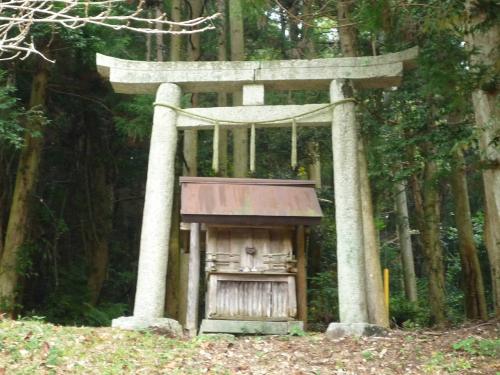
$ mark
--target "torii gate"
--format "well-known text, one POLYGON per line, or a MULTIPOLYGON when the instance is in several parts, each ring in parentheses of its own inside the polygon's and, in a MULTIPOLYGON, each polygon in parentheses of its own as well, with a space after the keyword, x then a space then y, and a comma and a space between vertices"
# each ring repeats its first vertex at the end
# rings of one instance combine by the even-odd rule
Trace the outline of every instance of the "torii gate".
POLYGON ((133 316, 115 320, 113 326, 139 329, 154 325, 163 320, 172 205, 174 190, 174 167, 178 130, 191 129, 212 129, 217 126, 208 118, 216 118, 221 126, 234 127, 235 123, 254 124, 259 127, 323 126, 332 126, 332 139, 336 216, 339 303, 340 321, 328 329, 349 333, 364 333, 368 320, 365 295, 361 287, 365 282, 362 216, 357 150, 358 136, 355 117, 355 103, 351 100, 352 88, 382 88, 398 86, 401 82, 404 69, 414 66, 418 52, 417 47, 400 52, 371 57, 354 57, 301 60, 208 62, 146 62, 125 60, 97 54, 97 66, 100 74, 109 79, 116 92, 130 94, 157 94, 151 138, 141 238, 137 286, 133 316), (321 110, 324 104, 264 106, 264 88, 279 90, 329 89, 332 108, 321 110), (178 112, 182 92, 232 92, 243 90, 243 106, 184 109, 178 112))

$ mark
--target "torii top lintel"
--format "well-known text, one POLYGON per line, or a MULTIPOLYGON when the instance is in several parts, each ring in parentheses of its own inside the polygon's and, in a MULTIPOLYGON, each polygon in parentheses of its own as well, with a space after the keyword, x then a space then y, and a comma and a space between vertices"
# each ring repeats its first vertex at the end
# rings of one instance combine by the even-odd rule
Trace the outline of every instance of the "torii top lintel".
POLYGON ((380 88, 398 86, 401 81, 403 70, 414 66, 418 53, 418 47, 399 52, 376 56, 315 59, 309 60, 242 61, 165 62, 148 62, 119 59, 100 54, 96 55, 97 68, 101 75, 109 79, 115 91, 119 93, 134 94, 154 93, 161 83, 175 83, 182 87, 184 92, 227 92, 234 91, 246 84, 263 84, 269 89, 285 90, 327 89, 331 80, 344 78, 353 80, 358 88, 380 88))

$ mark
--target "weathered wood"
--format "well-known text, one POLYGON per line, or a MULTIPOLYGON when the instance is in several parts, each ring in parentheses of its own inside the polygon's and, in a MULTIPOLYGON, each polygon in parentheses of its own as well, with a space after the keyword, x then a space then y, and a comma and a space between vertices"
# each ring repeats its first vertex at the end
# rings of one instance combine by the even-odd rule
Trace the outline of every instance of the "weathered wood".
POLYGON ((296 280, 297 292, 297 319, 303 321, 305 325, 307 322, 307 259, 305 249, 305 233, 304 226, 298 226, 296 232, 296 248, 297 270, 296 280))
POLYGON ((191 223, 190 240, 189 265, 188 280, 187 303, 186 323, 185 326, 190 335, 195 336, 198 328, 198 316, 199 294, 200 270, 200 223, 191 223))
POLYGON ((220 126, 224 128, 243 127, 249 128, 254 122, 256 128, 280 127, 292 127, 293 118, 309 112, 317 111, 302 117, 298 117, 295 119, 297 126, 305 127, 316 126, 331 126, 332 120, 332 111, 329 107, 322 110, 327 104, 308 104, 304 105, 276 105, 272 106, 260 105, 254 105, 231 107, 193 108, 182 110, 186 113, 179 112, 177 127, 182 130, 194 128, 201 129, 212 129, 215 125, 214 121, 199 118, 195 118, 196 115, 219 120, 220 126), (239 124, 225 123, 226 122, 236 121, 240 122, 239 124), (269 122, 273 120, 285 119, 278 122, 269 122), (270 121, 267 123, 258 123, 263 121, 270 121))
POLYGON ((186 92, 234 91, 246 84, 265 84, 268 89, 289 90, 328 89, 329 82, 334 79, 347 78, 353 80, 360 87, 379 88, 397 86, 401 80, 403 69, 414 65, 418 52, 417 47, 400 52, 371 57, 354 57, 300 60, 260 61, 160 62, 145 62, 119 59, 97 53, 96 58, 99 73, 104 77, 108 77, 116 92, 133 94, 144 93, 151 93, 163 82, 177 83, 186 92))
POLYGON ((297 307, 295 291, 295 275, 287 273, 282 274, 262 273, 257 274, 251 273, 214 273, 209 275, 209 285, 208 296, 214 296, 216 300, 208 301, 207 317, 211 319, 218 319, 271 320, 285 320, 296 319, 297 307))
POLYGON ((211 319, 266 319, 277 320, 295 319, 297 310, 295 280, 295 274, 288 272, 292 263, 292 228, 207 227, 207 262, 206 269, 208 273, 207 310, 207 317, 211 319))
POLYGON ((250 271, 257 272, 285 272, 289 268, 289 264, 292 258, 293 249, 292 244, 292 230, 289 228, 254 228, 242 227, 238 228, 224 227, 209 227, 207 233, 207 271, 230 272, 250 271), (248 254, 246 249, 254 249, 256 253, 252 255, 248 254))

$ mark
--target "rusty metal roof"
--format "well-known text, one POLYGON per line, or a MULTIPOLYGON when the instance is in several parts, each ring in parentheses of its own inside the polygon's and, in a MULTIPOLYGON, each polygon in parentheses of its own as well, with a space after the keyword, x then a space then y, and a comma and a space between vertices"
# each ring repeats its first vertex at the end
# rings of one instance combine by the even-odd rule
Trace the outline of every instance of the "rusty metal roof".
POLYGON ((199 177, 181 177, 180 182, 182 186, 181 201, 181 216, 183 222, 195 222, 225 224, 252 225, 269 225, 278 224, 307 225, 318 224, 322 216, 322 212, 315 193, 313 181, 295 180, 247 179, 199 177))

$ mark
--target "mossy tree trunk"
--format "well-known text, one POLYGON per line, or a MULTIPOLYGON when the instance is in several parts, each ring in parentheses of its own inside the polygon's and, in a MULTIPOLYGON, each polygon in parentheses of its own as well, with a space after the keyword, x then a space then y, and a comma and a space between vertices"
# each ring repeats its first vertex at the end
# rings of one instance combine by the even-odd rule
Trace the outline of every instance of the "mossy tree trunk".
POLYGON ((395 191, 396 200, 395 207, 397 218, 397 223, 398 235, 401 252, 401 258, 403 273, 405 294, 409 301, 413 302, 417 302, 418 298, 414 261, 414 257, 412 243, 409 220, 406 186, 406 183, 397 183, 395 191))
MULTIPOLYGON (((245 57, 244 30, 242 0, 229 0, 229 23, 230 37, 231 61, 244 61, 245 57)), ((243 128, 233 130, 233 177, 246 177, 249 169, 249 157, 248 130, 243 128)), ((233 92, 233 106, 237 106, 242 105, 242 91, 233 92)))
POLYGON ((482 274, 476 248, 473 237, 473 229, 469 201, 469 196, 467 184, 465 159, 460 149, 454 153, 453 167, 450 182, 455 208, 455 219, 458 232, 459 250, 462 268, 463 285, 465 298, 465 310, 467 318, 472 319, 487 319, 487 311, 482 274))
POLYGON ((417 223, 421 236, 423 247, 423 254, 425 258, 428 274, 428 284, 429 302, 432 324, 441 325, 447 323, 445 299, 445 279, 444 274, 443 251, 440 239, 440 202, 438 180, 438 170, 435 160, 425 160, 422 182, 418 180, 417 176, 412 176, 412 187, 414 196, 416 217, 417 223))
MULTIPOLYGON (((32 117, 28 124, 18 165, 15 184, 12 196, 12 200, 4 243, 2 256, 0 262, 0 312, 12 314, 15 307, 18 281, 23 272, 23 266, 20 262, 20 252, 22 247, 28 239, 30 228, 30 210, 37 181, 43 146, 43 115, 32 117)), ((49 74, 47 62, 41 61, 32 81, 29 108, 42 111, 45 107, 49 74)))
POLYGON ((469 32, 467 39, 470 48, 476 51, 471 57, 471 65, 480 66, 484 72, 480 83, 471 95, 474 108, 476 126, 479 130, 479 145, 484 167, 483 176, 485 203, 485 225, 484 229, 485 241, 490 263, 495 316, 500 319, 500 151, 497 140, 500 133, 500 102, 498 92, 498 73, 500 57, 500 26, 496 23, 486 22, 492 15, 486 14, 486 7, 476 0, 468 0, 465 5, 469 18, 468 22, 469 32))
MULTIPOLYGON (((217 52, 219 61, 227 61, 227 24, 226 19, 227 13, 225 0, 217 0, 217 12, 221 14, 221 17, 217 31, 218 39, 218 45, 217 52)), ((219 169, 218 176, 228 177, 228 130, 223 128, 219 130, 219 169)), ((228 105, 227 97, 227 93, 223 92, 218 94, 218 107, 224 107, 228 105)))
POLYGON ((113 158, 105 152, 110 153, 114 136, 111 124, 100 121, 93 112, 84 111, 84 123, 85 129, 82 156, 85 169, 81 183, 82 189, 82 196, 85 196, 85 201, 83 215, 85 224, 83 228, 84 242, 87 249, 88 273, 87 285, 90 295, 90 303, 94 305, 98 304, 102 289, 108 273, 109 257, 109 242, 113 225, 114 197, 114 166, 112 162, 113 158))

